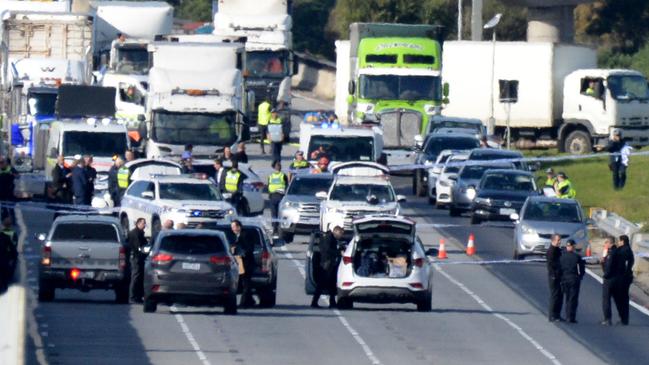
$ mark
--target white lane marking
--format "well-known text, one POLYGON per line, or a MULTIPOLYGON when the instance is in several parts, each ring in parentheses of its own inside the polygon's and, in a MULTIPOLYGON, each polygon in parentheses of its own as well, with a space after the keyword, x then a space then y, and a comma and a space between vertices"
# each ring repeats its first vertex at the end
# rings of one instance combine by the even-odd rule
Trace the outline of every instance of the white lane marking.
MULTIPOLYGON (((648 309, 641 305, 633 301, 630 301, 630 305, 636 309, 643 314, 649 316, 649 309, 648 309)), ((586 273, 588 274, 601 284, 603 284, 603 279, 598 275, 589 269, 586 269, 586 273)))
MULTIPOLYGON (((347 320, 338 309, 334 309, 334 313, 339 320, 345 328, 351 335, 354 339, 362 348, 366 356, 370 361, 374 365, 382 365, 382 363, 374 353, 370 347, 356 330, 351 326, 347 320)), ((294 258, 294 256, 288 251, 284 245, 281 249, 286 257, 295 265, 303 278, 306 278, 306 274, 305 272, 304 265, 294 258)))
POLYGON ((295 97, 307 100, 308 101, 318 104, 327 108, 333 108, 333 105, 329 104, 326 103, 320 100, 313 98, 307 96, 299 93, 294 92, 293 95, 295 97))
POLYGON ((211 365, 205 354, 203 352, 195 339, 194 335, 193 335, 185 321, 182 315, 178 313, 174 313, 178 309, 174 306, 170 308, 180 326, 182 331, 199 359, 203 365, 211 365))
POLYGON ((504 321, 508 325, 515 330, 526 340, 534 346, 535 348, 555 365, 560 365, 561 363, 556 356, 546 349, 536 340, 528 334, 519 326, 507 317, 499 313, 497 313, 481 298, 462 283, 443 270, 438 264, 434 264, 435 269, 451 282, 458 287, 477 302, 482 308, 496 317, 504 321))

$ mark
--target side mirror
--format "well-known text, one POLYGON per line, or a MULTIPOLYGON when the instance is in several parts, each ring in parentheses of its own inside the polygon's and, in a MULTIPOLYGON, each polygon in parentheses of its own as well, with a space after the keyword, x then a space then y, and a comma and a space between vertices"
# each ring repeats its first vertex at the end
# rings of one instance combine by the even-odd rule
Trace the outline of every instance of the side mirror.
POLYGON ((354 80, 350 80, 348 86, 348 91, 349 95, 355 95, 356 85, 354 80))
POLYGON ((137 116, 137 120, 140 122, 144 122, 146 119, 146 118, 144 114, 140 114, 137 116))
POLYGON ((326 200, 327 198, 327 192, 323 191, 322 191, 315 193, 316 198, 320 200, 326 200))
POLYGON ((39 234, 34 234, 34 238, 38 241, 40 242, 44 242, 46 240, 47 236, 45 233, 37 233, 39 234))
MULTIPOLYGON (((144 121, 140 121, 138 127, 138 133, 139 135, 141 140, 145 140, 148 139, 146 122, 144 121)), ((139 115, 138 118, 139 120, 139 115)))
POLYGON ((445 82, 443 85, 443 88, 442 93, 444 97, 444 98, 448 98, 448 97, 450 93, 450 87, 449 83, 445 82))
POLYGON ((417 149, 422 149, 423 147, 423 136, 419 134, 418 134, 414 136, 414 141, 416 150, 417 149))
POLYGON ((397 195, 396 198, 397 202, 406 202, 406 196, 402 195, 397 195))
POLYGON ((150 191, 145 191, 141 193, 141 197, 145 199, 152 200, 154 199, 154 193, 150 191))
POLYGON ((439 252, 440 251, 436 248, 430 248, 425 251, 426 256, 430 256, 434 257, 438 256, 439 252))
POLYGON ((521 218, 520 217, 518 213, 514 213, 510 214, 510 219, 513 221, 517 221, 521 218))

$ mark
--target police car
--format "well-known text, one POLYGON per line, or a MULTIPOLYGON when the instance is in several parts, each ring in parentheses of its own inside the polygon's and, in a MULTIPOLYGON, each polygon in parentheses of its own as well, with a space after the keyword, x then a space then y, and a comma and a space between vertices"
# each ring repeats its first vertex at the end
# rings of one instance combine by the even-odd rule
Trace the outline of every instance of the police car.
POLYGON ((122 199, 119 213, 120 221, 125 230, 132 228, 138 218, 145 218, 147 224, 145 235, 150 237, 160 231, 162 223, 169 218, 174 222, 175 229, 181 223, 190 228, 196 227, 200 224, 205 225, 230 221, 236 217, 236 213, 233 207, 224 200, 219 190, 212 181, 185 175, 162 175, 160 176, 152 176, 151 179, 134 181, 126 191, 122 199))
POLYGON ((406 201, 404 196, 396 194, 389 179, 389 169, 377 163, 349 162, 332 166, 331 171, 334 175, 334 181, 329 190, 316 193, 316 197, 321 200, 320 211, 320 229, 324 232, 330 229, 332 223, 343 221, 346 234, 351 234, 352 220, 357 217, 380 214, 398 215, 400 210, 399 202, 406 201))
POLYGON ((381 162, 385 163, 385 155, 383 155, 383 132, 378 126, 344 127, 337 123, 324 123, 319 125, 315 124, 303 123, 300 126, 300 150, 306 154, 305 157, 310 162, 315 163, 318 155, 326 155, 332 163, 356 161, 375 162, 381 162))

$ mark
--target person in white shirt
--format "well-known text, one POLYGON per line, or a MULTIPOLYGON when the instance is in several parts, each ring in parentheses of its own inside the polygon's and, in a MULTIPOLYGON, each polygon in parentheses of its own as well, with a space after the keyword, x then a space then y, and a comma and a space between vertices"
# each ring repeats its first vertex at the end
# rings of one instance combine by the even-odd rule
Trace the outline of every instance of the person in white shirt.
POLYGON ((633 147, 627 144, 627 139, 623 140, 623 145, 620 151, 620 155, 621 161, 618 173, 619 175, 619 189, 621 189, 625 186, 627 169, 628 169, 630 158, 631 152, 632 154, 633 147))

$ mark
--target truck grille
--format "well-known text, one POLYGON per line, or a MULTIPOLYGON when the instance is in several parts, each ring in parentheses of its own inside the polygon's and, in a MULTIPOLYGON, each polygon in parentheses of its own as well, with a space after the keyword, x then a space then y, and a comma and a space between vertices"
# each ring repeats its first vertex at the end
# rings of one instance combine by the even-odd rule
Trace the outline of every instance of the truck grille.
POLYGON ((421 129, 422 119, 421 113, 414 111, 401 109, 385 111, 380 113, 380 119, 384 134, 384 145, 389 148, 400 147, 409 147, 413 145, 415 135, 419 134, 421 129))

